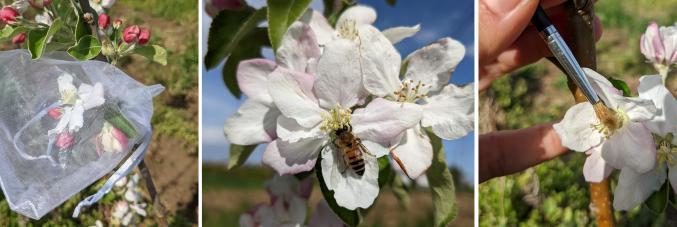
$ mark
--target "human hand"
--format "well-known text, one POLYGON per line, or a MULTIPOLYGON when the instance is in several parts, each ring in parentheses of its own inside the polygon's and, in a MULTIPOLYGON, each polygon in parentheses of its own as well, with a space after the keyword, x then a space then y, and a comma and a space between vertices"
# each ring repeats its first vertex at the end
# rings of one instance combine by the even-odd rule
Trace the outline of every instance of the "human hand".
MULTIPOLYGON (((566 21, 566 12, 564 6, 565 0, 480 0, 478 9, 479 17, 478 23, 479 27, 479 90, 483 91, 490 86, 492 82, 500 76, 515 70, 523 66, 534 62, 544 57, 551 56, 550 52, 534 26, 529 23, 539 3, 543 7, 565 40, 572 31, 566 21)), ((599 19, 595 15, 594 23, 596 41, 601 37, 602 31, 599 19)))

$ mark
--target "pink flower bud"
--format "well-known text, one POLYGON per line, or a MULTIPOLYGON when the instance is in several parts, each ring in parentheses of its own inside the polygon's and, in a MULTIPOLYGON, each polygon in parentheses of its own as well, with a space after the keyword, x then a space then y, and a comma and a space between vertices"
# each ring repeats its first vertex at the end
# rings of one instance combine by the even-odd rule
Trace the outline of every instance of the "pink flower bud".
POLYGON ((658 64, 663 64, 667 66, 677 63, 677 26, 659 27, 655 22, 651 22, 642 36, 640 42, 640 48, 641 52, 650 62, 658 64))
POLYGON ((26 37, 26 33, 24 32, 22 33, 21 33, 13 37, 12 42, 14 44, 21 44, 25 42, 26 37))
POLYGON ((16 23, 16 17, 18 17, 20 15, 17 10, 9 6, 6 6, 1 9, 0 10, 0 19, 7 24, 9 24, 11 25, 16 23))
POLYGON ((56 120, 60 119, 63 113, 61 108, 56 107, 48 110, 48 114, 52 119, 56 120))
POLYGON ((140 45, 144 45, 147 44, 150 38, 151 33, 149 29, 145 28, 141 28, 138 40, 138 42, 140 45))
POLYGON ((127 27, 123 31, 123 38, 124 42, 129 43, 135 42, 138 38, 139 36, 140 30, 139 26, 135 25, 127 27))
POLYGON ((99 28, 103 30, 107 29, 110 23, 110 18, 107 14, 103 13, 99 15, 98 20, 98 24, 99 28))
POLYGON ((119 29, 123 22, 122 19, 118 18, 114 20, 113 23, 113 28, 115 29, 119 29))
POLYGON ((104 152, 117 153, 124 151, 127 148, 129 141, 125 134, 120 130, 109 123, 105 122, 100 134, 97 137, 96 141, 97 153, 101 156, 104 152))
POLYGON ((241 0, 205 0, 205 10, 210 17, 214 17, 221 11, 227 9, 236 9, 240 8, 244 5, 243 4, 241 0))
POLYGON ((41 9, 51 4, 52 0, 30 0, 28 1, 31 6, 38 9, 41 9))
POLYGON ((56 139, 56 143, 55 144, 60 151, 66 150, 75 144, 75 138, 73 134, 69 132, 63 132, 59 134, 58 134, 56 139))

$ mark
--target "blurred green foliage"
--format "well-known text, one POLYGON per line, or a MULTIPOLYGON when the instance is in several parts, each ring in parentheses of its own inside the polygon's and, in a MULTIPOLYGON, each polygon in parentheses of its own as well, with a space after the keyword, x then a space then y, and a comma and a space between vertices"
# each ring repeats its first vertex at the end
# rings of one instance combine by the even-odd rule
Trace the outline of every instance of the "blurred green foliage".
MULTIPOLYGON (((583 177, 582 168, 586 157, 584 153, 571 152, 558 158, 546 162, 519 173, 490 180, 479 186, 479 226, 596 226, 590 207, 589 185, 583 177)), ((595 7, 596 13, 600 18, 603 25, 604 34, 597 44, 598 71, 602 74, 624 80, 628 84, 635 95, 639 76, 656 73, 650 64, 647 64, 639 49, 639 40, 650 21, 655 21, 660 25, 670 25, 677 22, 677 16, 672 9, 677 9, 677 1, 657 1, 628 0, 624 1, 598 1, 595 7)), ((543 60, 495 81, 483 96, 493 100, 493 106, 499 110, 494 124, 498 130, 525 128, 541 123, 558 121, 573 103, 573 99, 567 87, 565 75, 547 61, 543 60)), ((618 226, 663 226, 668 221, 665 214, 654 214, 644 205, 627 212, 615 212, 615 218, 618 226)), ((612 191, 615 187, 618 171, 610 177, 612 191)))

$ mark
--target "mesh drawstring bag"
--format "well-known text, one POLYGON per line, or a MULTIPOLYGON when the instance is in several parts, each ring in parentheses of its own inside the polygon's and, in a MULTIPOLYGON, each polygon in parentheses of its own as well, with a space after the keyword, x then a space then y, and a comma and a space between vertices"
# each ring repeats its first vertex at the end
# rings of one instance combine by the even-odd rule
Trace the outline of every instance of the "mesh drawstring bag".
POLYGON ((79 214, 81 207, 92 205, 109 191, 116 182, 127 174, 141 161, 150 141, 151 133, 150 121, 153 113, 152 98, 164 89, 161 85, 146 86, 136 81, 114 66, 100 61, 75 61, 62 52, 55 52, 37 60, 31 60, 31 56, 26 50, 0 51, 0 184, 11 210, 37 220, 72 196, 112 171, 115 167, 120 166, 97 193, 85 199, 75 208, 74 217, 79 214))

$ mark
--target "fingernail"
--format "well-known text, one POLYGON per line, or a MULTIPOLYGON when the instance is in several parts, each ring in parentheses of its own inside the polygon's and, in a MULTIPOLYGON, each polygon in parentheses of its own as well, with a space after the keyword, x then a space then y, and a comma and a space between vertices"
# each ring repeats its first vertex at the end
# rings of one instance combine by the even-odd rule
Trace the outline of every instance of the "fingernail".
POLYGON ((527 0, 484 0, 485 4, 489 9, 495 13, 499 14, 503 14, 508 13, 512 11, 516 8, 523 3, 529 1, 527 0))

